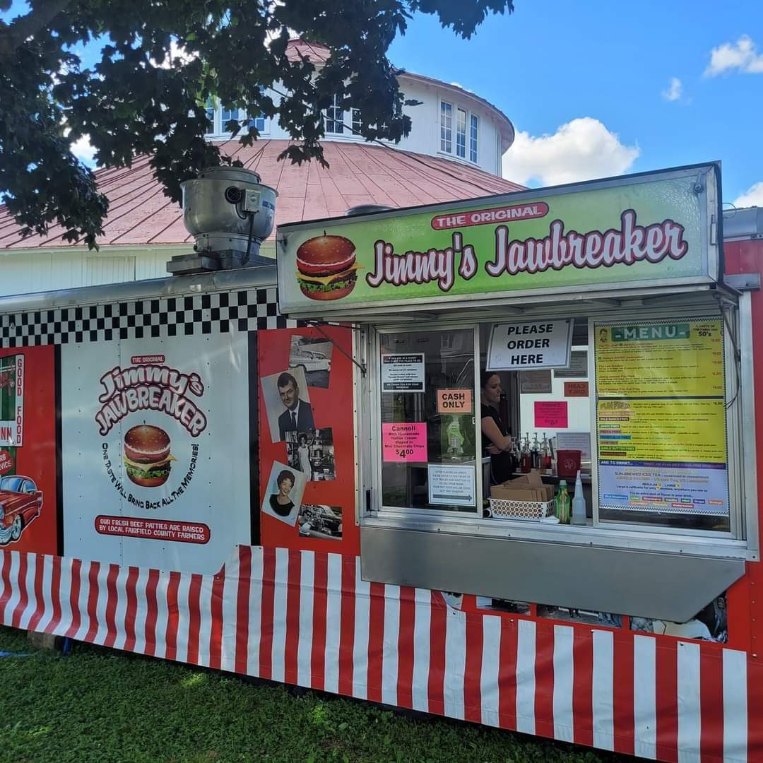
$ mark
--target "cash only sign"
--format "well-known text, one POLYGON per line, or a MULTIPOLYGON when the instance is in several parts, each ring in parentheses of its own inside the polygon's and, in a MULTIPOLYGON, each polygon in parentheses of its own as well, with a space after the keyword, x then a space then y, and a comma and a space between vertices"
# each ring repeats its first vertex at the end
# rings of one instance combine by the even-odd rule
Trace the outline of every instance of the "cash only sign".
POLYGON ((716 228, 719 217, 719 168, 715 163, 465 201, 280 226, 276 237, 280 311, 285 314, 314 315, 337 313, 361 317, 360 307, 382 308, 388 305, 425 304, 515 296, 618 289, 715 282, 720 278, 716 228))

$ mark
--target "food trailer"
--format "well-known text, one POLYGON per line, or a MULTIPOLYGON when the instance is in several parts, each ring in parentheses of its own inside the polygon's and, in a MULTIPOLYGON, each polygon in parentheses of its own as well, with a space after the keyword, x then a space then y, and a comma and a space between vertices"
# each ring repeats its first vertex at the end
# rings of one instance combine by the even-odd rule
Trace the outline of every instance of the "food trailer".
POLYGON ((11 626, 658 760, 751 761, 763 757, 763 679, 758 648, 760 559, 755 372, 761 373, 763 218, 756 209, 722 214, 719 165, 707 164, 460 202, 286 225, 278 228, 276 265, 0 300, 0 622, 11 626), (497 483, 482 437, 481 372, 499 377, 504 393, 497 406, 517 441, 551 443, 537 470, 497 483), (559 522, 550 495, 559 490, 564 452, 580 470, 586 510, 576 524, 559 522))

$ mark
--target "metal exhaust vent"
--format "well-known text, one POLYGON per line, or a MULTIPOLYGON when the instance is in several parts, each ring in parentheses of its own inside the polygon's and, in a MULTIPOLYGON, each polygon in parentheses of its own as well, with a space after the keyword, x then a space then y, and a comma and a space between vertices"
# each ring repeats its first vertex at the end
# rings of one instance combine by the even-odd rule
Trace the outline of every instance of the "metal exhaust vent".
POLYGON ((194 254, 174 256, 167 265, 168 272, 178 275, 272 264, 272 259, 259 256, 260 244, 273 231, 277 191, 260 183, 260 175, 250 170, 232 167, 216 167, 203 171, 198 178, 182 182, 184 222, 186 229, 195 237, 194 254))

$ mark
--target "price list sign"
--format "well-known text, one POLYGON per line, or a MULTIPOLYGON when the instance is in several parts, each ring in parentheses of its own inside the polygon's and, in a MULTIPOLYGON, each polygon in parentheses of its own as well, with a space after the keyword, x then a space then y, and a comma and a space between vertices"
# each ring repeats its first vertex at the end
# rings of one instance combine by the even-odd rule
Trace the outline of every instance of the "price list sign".
POLYGON ((729 513, 723 326, 720 318, 698 318, 679 321, 649 321, 627 324, 596 326, 595 333, 597 434, 600 504, 601 508, 681 514, 725 516, 729 513))
POLYGON ((411 423, 382 423, 382 438, 383 458, 384 462, 425 462, 427 458, 427 423, 419 422, 411 423))

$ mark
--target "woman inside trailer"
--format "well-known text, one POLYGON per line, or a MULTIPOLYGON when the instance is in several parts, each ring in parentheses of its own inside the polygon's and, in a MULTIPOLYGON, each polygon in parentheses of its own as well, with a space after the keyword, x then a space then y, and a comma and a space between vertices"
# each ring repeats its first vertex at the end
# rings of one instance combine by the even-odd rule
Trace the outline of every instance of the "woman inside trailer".
POLYGON ((513 440, 507 426, 503 421, 499 411, 499 406, 502 394, 501 381, 497 373, 488 371, 483 371, 480 379, 481 391, 481 424, 483 456, 489 456, 491 461, 491 483, 496 484, 504 482, 510 479, 515 467, 513 455, 513 440))

